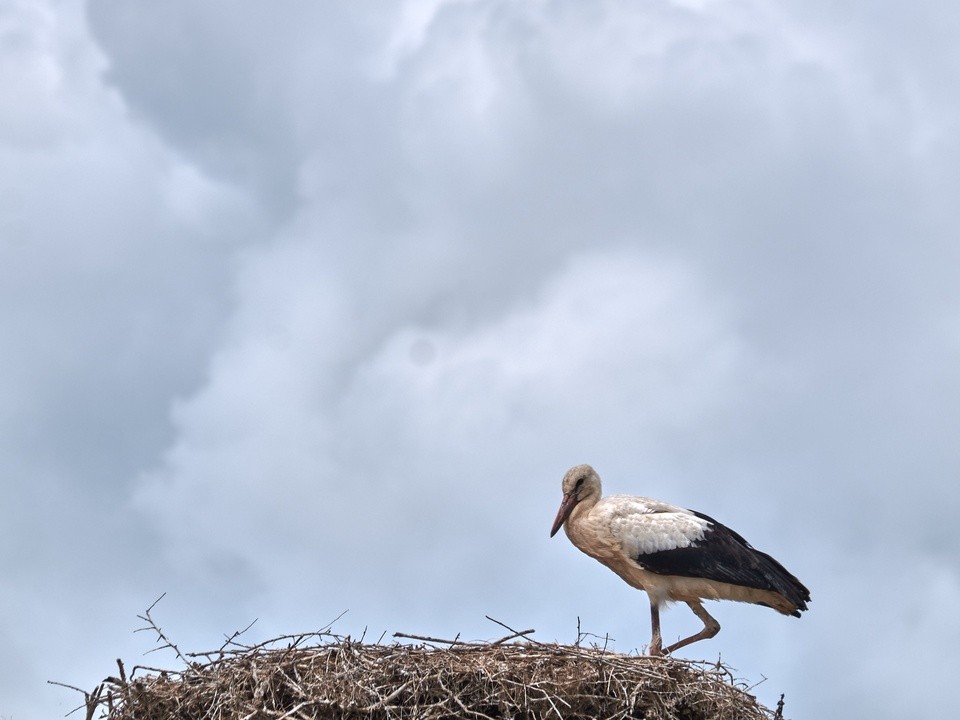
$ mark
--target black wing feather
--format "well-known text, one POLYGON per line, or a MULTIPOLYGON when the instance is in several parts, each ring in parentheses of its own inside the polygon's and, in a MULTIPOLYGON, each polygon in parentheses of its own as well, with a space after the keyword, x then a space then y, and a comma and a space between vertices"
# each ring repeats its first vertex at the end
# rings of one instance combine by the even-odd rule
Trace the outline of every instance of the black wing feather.
POLYGON ((708 521, 710 525, 702 539, 691 546, 638 555, 634 560, 645 569, 659 574, 703 578, 735 585, 776 592, 782 595, 798 608, 797 617, 800 610, 806 610, 810 595, 808 589, 771 556, 755 549, 739 534, 706 515, 695 511, 691 511, 698 517, 708 521))

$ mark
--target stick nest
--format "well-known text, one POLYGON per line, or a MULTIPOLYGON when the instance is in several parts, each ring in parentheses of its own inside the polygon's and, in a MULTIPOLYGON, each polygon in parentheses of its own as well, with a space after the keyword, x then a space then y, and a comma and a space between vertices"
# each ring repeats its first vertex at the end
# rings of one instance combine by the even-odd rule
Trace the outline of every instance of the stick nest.
POLYGON ((780 718, 761 706, 725 665, 611 653, 602 648, 525 642, 422 644, 368 644, 323 632, 281 638, 247 648, 233 643, 210 653, 177 654, 188 666, 180 671, 135 667, 128 679, 119 660, 120 676, 107 678, 93 693, 85 693, 88 720, 98 712, 109 720, 192 720, 309 718, 338 720, 412 718, 428 720, 444 718, 562 719, 643 718, 650 720, 763 719, 780 718))

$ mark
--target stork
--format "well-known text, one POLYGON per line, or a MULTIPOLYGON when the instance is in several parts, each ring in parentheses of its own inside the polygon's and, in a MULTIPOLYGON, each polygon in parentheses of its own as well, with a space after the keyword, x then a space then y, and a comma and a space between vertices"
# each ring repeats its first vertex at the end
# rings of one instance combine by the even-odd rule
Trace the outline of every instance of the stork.
POLYGON ((552 538, 563 525, 569 539, 578 549, 607 566, 630 585, 647 593, 650 601, 652 634, 649 650, 650 655, 666 655, 697 641, 714 637, 721 626, 703 607, 701 599, 722 599, 765 605, 785 615, 800 617, 811 598, 808 589, 771 556, 755 549, 741 536, 707 515, 644 497, 621 495, 603 497, 600 477, 590 465, 577 465, 566 473, 562 482, 563 499, 550 533, 552 538), (661 606, 670 601, 684 601, 705 626, 700 631, 663 649, 659 613, 661 606))

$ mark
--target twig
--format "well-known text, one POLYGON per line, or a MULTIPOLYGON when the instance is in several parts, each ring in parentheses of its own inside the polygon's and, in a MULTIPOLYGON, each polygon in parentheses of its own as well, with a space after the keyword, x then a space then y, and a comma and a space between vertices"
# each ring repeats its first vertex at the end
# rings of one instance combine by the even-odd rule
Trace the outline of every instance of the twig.
POLYGON ((409 680, 391 692, 390 694, 374 703, 362 709, 361 712, 366 713, 371 713, 376 710, 383 708, 391 702, 403 692, 413 681, 409 680))
POLYGON ((49 680, 46 682, 49 684, 58 686, 73 690, 82 694, 86 695, 88 693, 80 688, 69 684, 57 681, 49 680))
MULTIPOLYGON (((523 631, 518 631, 504 623, 488 615, 485 615, 486 619, 497 624, 514 634, 504 638, 493 644, 500 644, 505 641, 513 638, 527 635, 536 631, 532 629, 523 631)), ((530 642, 539 645, 543 644, 529 638, 525 638, 530 642)))
POLYGON ((761 680, 758 681, 746 688, 745 692, 751 692, 755 688, 764 682, 766 682, 768 678, 767 678, 761 674, 761 680))
POLYGON ((100 701, 100 700, 104 687, 103 682, 95 688, 94 692, 89 695, 85 694, 86 713, 86 720, 92 720, 100 701))
POLYGON ((56 685, 79 692, 84 696, 84 703, 70 711, 68 715, 72 714, 82 708, 86 708, 85 720, 92 720, 94 714, 101 701, 101 698, 104 687, 103 683, 99 684, 92 692, 87 692, 80 688, 62 682, 47 680, 48 684, 56 685))
POLYGON ((147 654, 165 649, 172 649, 180 660, 186 665, 190 664, 186 657, 181 653, 179 649, 165 634, 152 618, 151 611, 165 596, 167 592, 163 592, 148 608, 143 615, 138 615, 138 618, 148 623, 147 627, 137 629, 135 632, 148 631, 152 631, 157 633, 158 639, 163 641, 163 645, 152 649, 147 654))
POLYGON ((535 632, 535 629, 531 629, 526 630, 517 632, 513 632, 513 633, 490 643, 492 647, 493 646, 497 646, 502 644, 508 641, 518 637, 524 637, 535 632))
POLYGON ((235 645, 238 647, 245 648, 242 644, 233 642, 239 637, 248 631, 258 620, 258 618, 253 619, 246 627, 241 630, 234 631, 230 636, 225 636, 225 641, 220 649, 221 652, 231 645, 235 645))
POLYGON ((284 635, 249 646, 238 645, 238 649, 229 650, 222 648, 218 650, 186 653, 186 657, 191 658, 204 657, 209 658, 216 655, 241 655, 289 640, 293 641, 290 647, 295 647, 310 638, 329 638, 337 643, 343 640, 340 636, 334 635, 322 630, 313 632, 284 635))
POLYGON ((331 621, 322 628, 319 632, 324 633, 328 632, 333 625, 349 612, 349 609, 346 609, 343 611, 331 621))
POLYGON ((417 640, 426 642, 451 645, 462 644, 466 645, 471 643, 462 643, 457 639, 450 640, 418 635, 410 634, 399 632, 395 632, 393 635, 394 638, 399 638, 417 640))

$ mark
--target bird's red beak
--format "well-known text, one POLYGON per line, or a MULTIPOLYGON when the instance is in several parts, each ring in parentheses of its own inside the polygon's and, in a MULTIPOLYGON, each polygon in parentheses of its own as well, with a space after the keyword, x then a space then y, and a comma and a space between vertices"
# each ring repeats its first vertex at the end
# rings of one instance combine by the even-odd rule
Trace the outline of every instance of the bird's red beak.
POLYGON ((553 537, 559 530, 567 519, 577 502, 573 494, 564 494, 561 504, 551 530, 550 537, 553 537))

